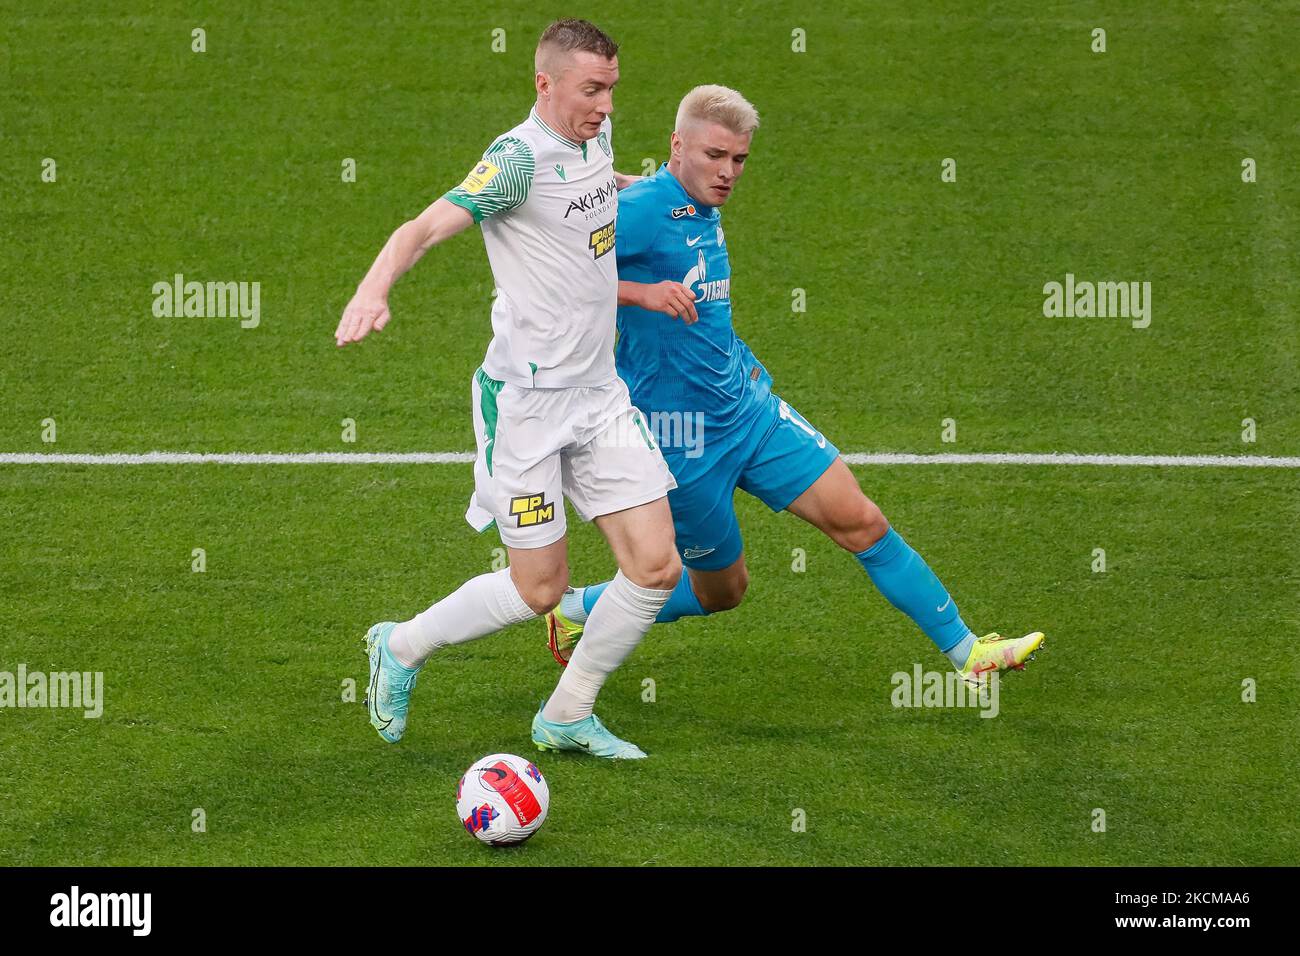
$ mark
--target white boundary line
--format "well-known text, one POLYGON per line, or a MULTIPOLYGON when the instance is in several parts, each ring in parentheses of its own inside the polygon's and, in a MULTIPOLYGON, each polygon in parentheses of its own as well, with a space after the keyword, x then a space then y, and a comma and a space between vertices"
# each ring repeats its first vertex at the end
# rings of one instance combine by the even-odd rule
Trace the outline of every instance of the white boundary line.
POLYGON ((969 464, 1000 465, 1159 467, 1269 468, 1300 469, 1300 457, 1230 456, 1196 455, 1192 456, 1053 453, 928 454, 884 453, 847 453, 842 456, 851 465, 969 464))
POLYGON ((199 453, 154 451, 146 453, 63 454, 0 453, 0 464, 41 465, 166 465, 189 464, 264 465, 327 464, 448 464, 473 463, 475 455, 469 452, 409 453, 199 453))
MULTIPOLYGON (((291 453, 198 453, 153 451, 146 453, 67 454, 0 453, 0 465, 168 465, 191 464, 266 465, 335 464, 466 464, 474 462, 473 452, 363 453, 359 452, 291 453)), ((915 454, 896 453, 847 453, 842 456, 849 465, 994 465, 1251 468, 1300 469, 1300 457, 1137 455, 1056 453, 915 454)))

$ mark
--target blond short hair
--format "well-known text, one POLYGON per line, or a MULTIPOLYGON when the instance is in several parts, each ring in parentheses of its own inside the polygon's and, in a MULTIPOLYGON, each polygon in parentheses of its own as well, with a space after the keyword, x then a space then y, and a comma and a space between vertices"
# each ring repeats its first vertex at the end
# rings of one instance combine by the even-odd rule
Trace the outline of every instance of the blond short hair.
POLYGON ((753 105, 734 89, 718 85, 702 85, 694 88, 682 99, 677 112, 675 126, 678 133, 692 121, 704 121, 718 124, 738 134, 752 133, 759 125, 759 116, 753 105))

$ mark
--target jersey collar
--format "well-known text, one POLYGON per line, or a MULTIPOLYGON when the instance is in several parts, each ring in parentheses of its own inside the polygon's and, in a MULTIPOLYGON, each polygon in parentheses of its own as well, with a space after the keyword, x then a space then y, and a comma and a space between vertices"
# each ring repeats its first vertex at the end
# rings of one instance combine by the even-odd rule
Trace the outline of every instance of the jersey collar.
POLYGON ((549 126, 540 116, 535 106, 530 110, 530 117, 541 130, 561 144, 569 148, 582 151, 585 159, 586 151, 586 142, 578 143, 564 136, 549 126))
POLYGON ((717 207, 708 205, 700 202, 691 197, 679 180, 669 171, 667 161, 660 166, 656 177, 662 180, 669 192, 670 201, 678 208, 685 206, 693 206, 696 211, 695 215, 701 218, 712 220, 720 217, 720 213, 717 207))

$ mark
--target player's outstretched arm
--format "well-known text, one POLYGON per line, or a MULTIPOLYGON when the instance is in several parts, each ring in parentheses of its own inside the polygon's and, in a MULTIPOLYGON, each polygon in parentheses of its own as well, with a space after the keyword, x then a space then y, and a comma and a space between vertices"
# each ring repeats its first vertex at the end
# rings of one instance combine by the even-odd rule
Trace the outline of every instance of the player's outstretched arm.
POLYGON ((381 331, 389 321, 388 294, 396 280, 414 265, 430 248, 468 228, 475 220, 469 211, 443 198, 439 198, 425 209, 418 217, 403 224, 391 235, 345 309, 335 333, 336 345, 340 347, 363 338, 372 330, 381 331))
POLYGON ((621 190, 645 178, 645 176, 624 174, 615 171, 614 176, 617 190, 621 190))
POLYGON ((694 304, 695 294, 681 282, 669 281, 649 284, 620 280, 618 284, 618 305, 633 305, 652 311, 660 312, 674 318, 679 318, 687 325, 694 324, 699 318, 694 304))

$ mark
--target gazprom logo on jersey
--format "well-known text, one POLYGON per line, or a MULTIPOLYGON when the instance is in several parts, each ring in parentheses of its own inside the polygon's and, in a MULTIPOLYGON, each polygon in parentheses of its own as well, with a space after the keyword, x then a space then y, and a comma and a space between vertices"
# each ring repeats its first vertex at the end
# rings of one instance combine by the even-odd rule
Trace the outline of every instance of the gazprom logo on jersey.
POLYGON ((696 303, 715 301, 729 301, 730 277, 709 281, 707 277, 707 264, 704 252, 701 248, 698 253, 697 264, 687 273, 681 283, 696 294, 696 303), (697 283, 700 288, 696 289, 697 283))

